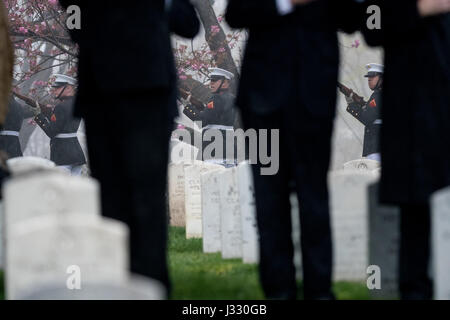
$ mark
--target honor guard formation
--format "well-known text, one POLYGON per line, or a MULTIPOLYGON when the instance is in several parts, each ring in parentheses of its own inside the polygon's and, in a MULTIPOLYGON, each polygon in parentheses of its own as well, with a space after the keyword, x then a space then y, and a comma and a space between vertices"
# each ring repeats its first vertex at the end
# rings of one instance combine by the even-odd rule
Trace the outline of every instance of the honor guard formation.
POLYGON ((81 119, 73 117, 73 109, 75 97, 76 81, 74 78, 60 74, 56 74, 56 78, 52 87, 52 94, 58 102, 51 112, 42 112, 39 104, 35 109, 37 114, 34 118, 35 122, 40 126, 50 139, 50 158, 56 165, 64 168, 74 175, 80 175, 82 167, 86 162, 85 157, 77 136, 77 132, 79 128, 81 119))
MULTIPOLYGON (((229 237, 243 247, 248 241, 242 237, 247 228, 257 231, 259 281, 265 298, 276 300, 312 299, 329 301, 337 298, 333 282, 338 271, 352 273, 353 264, 337 271, 343 256, 364 265, 374 257, 365 253, 378 244, 389 259, 380 261, 392 268, 387 285, 394 283, 401 299, 416 300, 450 296, 449 224, 450 166, 450 0, 224 0, 226 27, 216 11, 221 1, 160 0, 106 1, 60 0, 39 2, 39 10, 51 5, 47 21, 16 17, 28 11, 29 2, 0 1, 0 121, 9 109, 0 131, 0 150, 18 160, 35 146, 50 151, 49 157, 65 179, 84 183, 78 176, 88 171, 96 183, 88 195, 104 219, 126 228, 116 249, 126 250, 118 264, 128 272, 157 281, 164 290, 164 298, 172 297, 173 289, 168 260, 170 207, 169 193, 176 189, 187 235, 188 219, 194 220, 200 236, 205 228, 202 212, 205 205, 220 223, 215 238, 229 237), (342 33, 363 37, 368 47, 383 48, 384 57, 375 58, 351 48, 363 62, 357 82, 365 77, 372 93, 367 100, 338 81, 347 64, 340 61, 350 54, 342 48, 342 33), (343 149, 337 157, 332 157, 336 139, 349 142, 336 132, 336 117, 365 130, 361 156, 343 149), (197 158, 170 162, 173 145, 191 150, 202 149, 197 158), (82 13, 80 28, 64 28, 65 12, 77 5, 82 13), (178 115, 188 124, 182 130, 195 135, 190 142, 173 139, 178 115), (259 155, 256 161, 244 161, 237 156, 240 146, 259 155), (347 112, 338 113, 336 86, 345 96, 347 112), (301 254, 302 288, 298 287, 295 242, 301 254), (371 238, 375 218, 386 224, 376 241, 371 238), (11 62, 8 33, 19 56, 13 72, 11 62), (351 172, 351 183, 329 184, 330 171, 337 180, 351 172), (49 97, 36 90, 36 80, 51 85, 49 97), (365 162, 366 172, 346 168, 346 163, 365 162), (239 145, 235 132, 257 133, 239 145), (60 52, 52 61, 47 55, 47 48, 60 52), (23 126, 34 130, 27 144, 23 126), (221 218, 235 218, 238 223, 222 223, 221 218), (392 209, 397 210, 394 219, 384 219, 392 209), (25 52, 42 55, 30 61, 25 52), (352 229, 344 223, 363 221, 352 229), (347 191, 364 183, 356 193, 347 191), (9 34, 5 18, 10 14, 9 34), (249 215, 240 214, 244 205, 249 215), (219 215, 224 206, 228 215, 219 215), (49 58, 49 68, 41 70, 49 58), (183 51, 177 42, 185 41, 183 51), (245 38, 245 50, 239 46, 245 38), (350 244, 342 250, 342 242, 350 244), (80 133, 87 138, 79 141, 80 133)), ((7 235, 21 237, 22 228, 11 227, 9 199, 22 196, 22 189, 4 201, 7 235)), ((24 180, 16 179, 6 161, 0 161, 0 179, 5 180, 3 190, 24 180)), ((53 192, 44 192, 43 203, 66 213, 66 204, 53 192), (47 201, 47 195, 54 195, 58 201, 47 201)), ((59 246, 72 252, 71 232, 61 233, 66 241, 52 243, 53 233, 45 233, 52 250, 59 246)), ((99 259, 123 252, 101 249, 99 259)), ((38 269, 44 274, 54 264, 41 262, 38 269)), ((21 208, 23 216, 36 213, 34 201, 31 210, 21 208)), ((91 239, 112 240, 100 232, 91 239)), ((107 229, 118 237, 119 232, 109 224, 107 229)), ((75 227, 85 226, 76 215, 75 227)), ((110 263, 97 266, 109 272, 110 263)), ((82 254, 91 252, 84 242, 82 254)), ((68 221, 56 219, 60 227, 68 221)), ((38 223, 54 220, 49 216, 38 223)), ((5 241, 10 246, 21 242, 5 241)))

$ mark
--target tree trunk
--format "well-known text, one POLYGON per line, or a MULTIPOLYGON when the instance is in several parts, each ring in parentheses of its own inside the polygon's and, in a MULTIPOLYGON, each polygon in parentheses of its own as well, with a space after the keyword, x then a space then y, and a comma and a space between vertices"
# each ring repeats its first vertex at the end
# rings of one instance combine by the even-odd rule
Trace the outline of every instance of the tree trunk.
POLYGON ((7 13, 3 1, 0 1, 0 124, 3 124, 7 113, 10 94, 14 60, 12 48, 8 32, 8 26, 7 13))
POLYGON ((214 59, 218 67, 231 71, 237 79, 239 76, 239 71, 232 57, 231 50, 228 45, 226 35, 217 19, 217 17, 209 0, 191 0, 192 4, 196 7, 205 30, 205 39, 214 55, 214 59), (214 26, 218 26, 218 32, 214 32, 212 28, 214 26))

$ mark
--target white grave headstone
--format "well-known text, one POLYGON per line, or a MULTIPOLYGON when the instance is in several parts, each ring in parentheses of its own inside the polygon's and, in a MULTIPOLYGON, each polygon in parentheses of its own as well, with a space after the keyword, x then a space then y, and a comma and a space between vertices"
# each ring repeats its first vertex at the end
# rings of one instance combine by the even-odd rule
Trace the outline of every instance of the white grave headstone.
POLYGON ((171 226, 181 227, 185 227, 185 188, 184 171, 184 167, 188 165, 183 162, 178 163, 173 163, 169 164, 168 173, 169 204, 170 222, 171 226))
POLYGON ((359 159, 358 159, 347 162, 343 165, 343 169, 346 170, 367 170, 371 171, 372 170, 379 169, 381 164, 380 162, 375 160, 363 158, 359 159))
POLYGON ((184 167, 185 179, 185 206, 186 228, 186 238, 202 238, 202 212, 201 189, 201 174, 211 170, 217 169, 221 166, 200 161, 196 161, 191 165, 184 167))
POLYGON ((342 170, 331 172, 329 176, 330 196, 331 221, 333 241, 334 271, 334 280, 337 281, 345 280, 350 281, 363 281, 367 280, 368 254, 368 186, 378 180, 378 175, 366 170, 342 170))
POLYGON ((94 283, 84 282, 81 290, 68 290, 67 286, 60 283, 46 284, 17 297, 20 300, 161 300, 166 298, 166 290, 160 282, 152 279, 135 275, 133 275, 122 283, 118 282, 114 283, 94 283))
POLYGON ((450 187, 434 193, 432 196, 431 204, 432 210, 431 226, 432 236, 432 247, 434 286, 434 298, 438 300, 450 300, 450 187))
POLYGON ((222 258, 226 259, 233 258, 242 258, 242 224, 239 199, 237 168, 235 166, 220 173, 219 176, 220 181, 219 184, 221 207, 221 217, 222 251, 222 258))
POLYGON ((68 290, 72 286, 83 285, 83 282, 90 283, 123 283, 128 276, 128 230, 124 224, 110 219, 95 220, 89 219, 82 213, 75 213, 61 217, 53 215, 42 216, 28 219, 12 226, 9 232, 6 254, 6 291, 8 299, 15 299, 26 294, 40 286, 50 283, 67 284, 68 290))
POLYGON ((202 214, 203 236, 203 253, 213 253, 220 252, 222 246, 221 242, 220 205, 219 178, 218 174, 226 168, 222 168, 220 169, 214 170, 201 174, 201 187, 202 193, 201 197, 202 201, 202 214))
POLYGON ((8 239, 9 230, 12 225, 30 218, 51 214, 60 216, 69 214, 75 212, 82 214, 87 218, 98 219, 100 214, 99 185, 97 181, 88 177, 78 177, 66 175, 56 171, 42 171, 27 175, 18 176, 6 182, 3 190, 6 237, 8 239))
POLYGON ((32 171, 54 169, 55 167, 55 163, 47 159, 37 157, 29 156, 23 157, 18 157, 7 160, 7 165, 13 176, 30 172, 32 171))
POLYGON ((252 172, 251 165, 246 162, 244 162, 238 165, 238 185, 242 224, 242 245, 243 263, 259 263, 259 242, 256 215, 256 207, 252 172))

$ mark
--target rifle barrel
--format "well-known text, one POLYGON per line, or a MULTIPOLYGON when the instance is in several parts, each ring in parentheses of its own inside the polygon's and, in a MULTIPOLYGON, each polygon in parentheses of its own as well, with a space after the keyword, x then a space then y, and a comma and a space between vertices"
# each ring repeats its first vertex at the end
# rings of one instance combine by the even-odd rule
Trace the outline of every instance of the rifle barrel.
POLYGON ((12 90, 12 93, 20 99, 22 100, 30 106, 36 108, 36 101, 26 96, 19 93, 14 90, 12 90))

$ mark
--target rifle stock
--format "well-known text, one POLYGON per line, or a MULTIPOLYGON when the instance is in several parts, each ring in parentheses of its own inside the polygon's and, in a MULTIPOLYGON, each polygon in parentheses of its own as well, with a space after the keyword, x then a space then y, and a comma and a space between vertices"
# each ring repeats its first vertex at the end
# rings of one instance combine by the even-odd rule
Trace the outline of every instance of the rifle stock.
POLYGON ((26 96, 19 93, 15 90, 12 90, 12 93, 20 99, 24 101, 25 103, 34 108, 38 107, 37 106, 36 103, 39 101, 36 101, 26 96))
POLYGON ((358 95, 351 89, 339 82, 337 82, 337 86, 341 93, 343 93, 345 96, 350 97, 354 100, 353 101, 359 105, 364 105, 367 103, 364 99, 364 98, 358 95))

